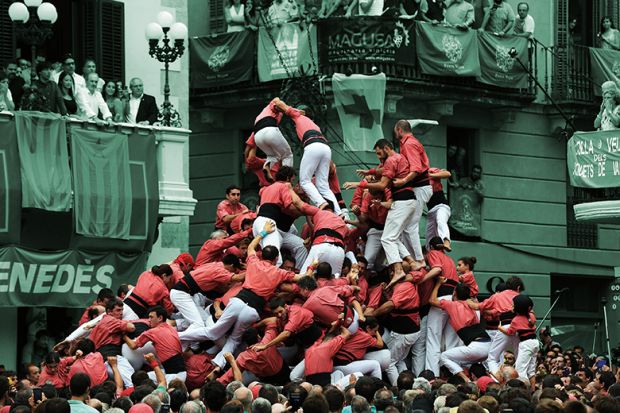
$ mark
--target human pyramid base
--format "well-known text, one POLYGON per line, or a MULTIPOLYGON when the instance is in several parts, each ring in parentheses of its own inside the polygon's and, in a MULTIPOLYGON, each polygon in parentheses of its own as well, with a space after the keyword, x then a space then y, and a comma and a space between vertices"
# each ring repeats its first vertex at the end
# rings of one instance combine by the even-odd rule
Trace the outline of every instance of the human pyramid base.
POLYGON ((522 279, 512 275, 491 297, 479 303, 478 288, 474 275, 475 257, 461 257, 457 264, 445 253, 452 250, 447 222, 451 213, 440 180, 450 178, 449 171, 431 167, 423 146, 413 135, 409 121, 399 120, 393 128, 400 145, 400 154, 387 139, 379 139, 373 147, 379 162, 375 168, 359 170, 360 182, 345 182, 342 188, 355 191, 348 209, 344 203, 327 139, 313 121, 310 107, 291 107, 276 97, 259 114, 245 150, 245 165, 257 175, 260 183, 260 206, 252 212, 239 202, 240 190, 233 185, 218 208, 216 229, 195 257, 185 253, 140 275, 135 286, 124 286, 117 295, 108 289, 101 290, 96 301, 85 311, 80 327, 55 347, 44 363, 40 381, 64 388, 77 373, 87 373, 95 386, 114 376, 121 391, 137 386, 136 375, 141 372, 160 383, 181 380, 190 391, 217 382, 226 385, 234 381, 287 385, 290 381, 345 388, 367 375, 396 387, 403 374, 437 378, 443 373, 471 381, 470 365, 485 366, 479 374, 497 382, 506 381, 502 354, 509 349, 516 355, 515 368, 508 372, 534 389, 538 344, 532 300, 525 294, 522 279), (297 187, 291 147, 278 126, 285 115, 292 119, 303 150, 297 187), (419 220, 427 207, 426 246, 420 245, 419 220), (293 223, 302 215, 308 220, 300 234, 293 223), (265 154, 265 159, 257 157, 257 148, 265 154))

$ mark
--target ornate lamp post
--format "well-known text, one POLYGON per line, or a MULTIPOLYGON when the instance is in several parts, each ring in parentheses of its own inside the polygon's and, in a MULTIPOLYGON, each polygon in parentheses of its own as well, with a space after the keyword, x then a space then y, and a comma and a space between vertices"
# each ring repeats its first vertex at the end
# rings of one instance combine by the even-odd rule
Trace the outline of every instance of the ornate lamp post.
POLYGON ((164 63, 165 74, 164 97, 164 102, 159 113, 158 120, 162 126, 170 126, 181 127, 180 117, 178 112, 169 101, 170 92, 169 81, 169 64, 173 62, 183 55, 185 49, 184 42, 188 32, 187 28, 184 23, 174 22, 174 17, 166 11, 161 11, 157 17, 157 22, 149 23, 146 28, 146 36, 149 42, 149 52, 150 56, 164 63), (169 44, 171 40, 175 41, 173 45, 169 44), (161 38, 163 45, 159 45, 161 38))
POLYGON ((36 72, 36 47, 52 37, 52 25, 56 22, 58 15, 55 6, 48 2, 42 2, 42 0, 24 0, 24 3, 17 1, 11 4, 8 10, 9 16, 14 23, 16 36, 27 44, 31 46, 32 73, 36 72))

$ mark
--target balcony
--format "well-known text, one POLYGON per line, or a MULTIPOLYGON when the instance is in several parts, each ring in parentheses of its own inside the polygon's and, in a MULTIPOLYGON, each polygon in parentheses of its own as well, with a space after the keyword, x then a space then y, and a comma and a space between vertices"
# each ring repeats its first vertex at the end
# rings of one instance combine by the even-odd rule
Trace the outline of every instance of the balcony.
MULTIPOLYGON (((308 29, 304 30, 299 38, 307 36, 310 46, 316 45, 316 52, 309 46, 311 63, 302 64, 300 70, 294 69, 297 73, 281 77, 277 80, 266 80, 259 75, 260 34, 251 33, 254 53, 251 73, 246 80, 232 84, 212 84, 207 87, 195 87, 199 83, 194 80, 204 72, 205 64, 200 63, 194 47, 192 58, 191 75, 194 79, 189 83, 193 86, 191 93, 194 107, 211 106, 216 102, 224 107, 232 107, 241 101, 259 98, 259 93, 264 92, 267 96, 282 85, 282 78, 297 76, 304 73, 315 73, 323 92, 329 92, 331 74, 340 73, 372 74, 382 72, 388 77, 388 93, 395 93, 402 96, 412 96, 419 100, 431 101, 441 99, 465 100, 485 104, 496 104, 510 106, 520 106, 530 103, 535 99, 537 91, 534 80, 528 77, 522 88, 502 87, 480 82, 475 77, 436 75, 427 74, 421 66, 417 54, 420 45, 416 38, 416 26, 422 23, 385 17, 364 17, 362 18, 335 18, 321 19, 316 22, 316 36, 308 29), (350 53, 343 57, 333 58, 330 54, 330 35, 339 29, 342 33, 357 34, 356 24, 363 22, 382 27, 371 33, 380 35, 383 42, 397 36, 404 36, 406 29, 406 41, 411 43, 406 56, 404 56, 400 45, 405 39, 400 39, 396 57, 391 59, 383 56, 350 53)), ((529 69, 537 67, 537 57, 536 48, 532 47, 528 62, 527 52, 522 60, 529 69)), ((273 36, 269 35, 264 41, 273 43, 277 52, 270 56, 273 61, 282 60, 273 36)), ((213 39, 222 38, 231 34, 220 34, 209 37, 213 39)), ((367 37, 360 41, 377 41, 367 37)), ((458 29, 449 29, 454 31, 458 36, 458 29)), ((512 65, 519 67, 513 59, 512 65)), ((198 39, 192 39, 195 46, 198 39)))

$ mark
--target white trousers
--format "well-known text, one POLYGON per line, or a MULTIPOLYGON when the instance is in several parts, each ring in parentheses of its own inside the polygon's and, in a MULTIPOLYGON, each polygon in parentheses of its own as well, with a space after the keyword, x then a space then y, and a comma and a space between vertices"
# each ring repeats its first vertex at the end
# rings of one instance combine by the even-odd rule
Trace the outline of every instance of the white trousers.
MULTIPOLYGON (((441 351, 442 340, 446 349, 450 349, 461 346, 462 343, 455 331, 448 322, 449 316, 442 310, 436 307, 432 307, 427 316, 426 360, 426 368, 432 371, 438 378, 439 374, 439 367, 441 351)), ((438 300, 452 300, 452 296, 441 296, 438 300)))
POLYGON ((170 300, 181 314, 190 324, 194 324, 197 326, 204 327, 205 325, 202 314, 196 305, 192 295, 184 291, 173 289, 170 292, 170 300))
POLYGON ((536 371, 536 367, 537 355, 539 351, 539 343, 537 339, 529 339, 519 343, 519 350, 517 358, 516 357, 515 367, 520 377, 527 379, 533 377, 536 371))
MULTIPOLYGON (((127 359, 122 356, 117 356, 117 366, 123 381, 126 388, 128 387, 132 387, 133 385, 131 377, 134 372, 133 368, 127 359)), ((105 363, 109 376, 113 378, 113 370, 109 365, 107 361, 105 363)))
POLYGON ((411 225, 411 221, 417 208, 417 201, 414 199, 408 200, 394 201, 387 215, 383 233, 381 237, 381 242, 386 255, 387 260, 390 265, 395 263, 402 262, 402 259, 410 254, 402 241, 402 236, 405 230, 411 225))
POLYGON ((425 186, 413 188, 416 196, 416 205, 415 210, 404 231, 404 239, 405 245, 412 256, 417 260, 422 260, 423 258, 422 249, 419 234, 419 222, 426 204, 432 195, 432 188, 429 184, 425 186))
POLYGON ((346 365, 340 366, 335 366, 334 370, 341 371, 345 376, 356 373, 361 373, 364 375, 370 375, 377 378, 381 379, 382 376, 381 371, 381 367, 378 361, 374 360, 358 360, 350 363, 346 365))
POLYGON ((133 309, 126 304, 124 304, 123 308, 123 312, 122 319, 125 320, 136 320, 141 318, 135 313, 133 309))
POLYGON ((301 187, 314 205, 319 206, 327 200, 331 201, 334 206, 334 212, 340 215, 340 208, 337 200, 334 194, 330 189, 328 180, 331 157, 331 148, 326 144, 319 142, 315 142, 306 146, 301 160, 300 167, 299 178, 301 187), (311 182, 314 175, 315 183, 311 182))
POLYGON ((433 237, 438 236, 443 240, 447 239, 450 240, 450 232, 448 222, 451 215, 451 208, 445 204, 439 204, 434 207, 427 213, 426 232, 426 242, 428 243, 433 237))
MULTIPOLYGON (((279 267, 282 263, 281 249, 285 248, 291 251, 295 258, 297 263, 304 263, 308 255, 308 251, 303 243, 303 239, 293 233, 294 226, 292 226, 290 231, 288 232, 277 230, 269 234, 260 241, 261 248, 270 245, 277 247, 280 253, 277 264, 279 267)), ((253 223, 253 231, 254 237, 264 229, 265 222, 271 221, 274 226, 276 225, 275 221, 269 218, 258 216, 253 223)))
POLYGON ((142 369, 145 362, 144 355, 151 353, 158 355, 152 343, 153 342, 148 341, 143 347, 134 349, 133 350, 126 344, 122 344, 122 355, 129 363, 135 371, 142 369))
POLYGON ((367 352, 362 359, 367 360, 374 360, 378 362, 382 371, 387 371, 390 365, 391 359, 390 349, 383 349, 377 351, 367 352))
POLYGON ((426 360, 426 347, 428 319, 428 315, 421 319, 420 324, 420 335, 418 339, 414 345, 412 349, 412 369, 417 376, 423 371, 425 370, 426 360))
POLYGON ((440 360, 441 365, 446 366, 452 374, 457 374, 461 372, 465 366, 468 366, 476 362, 482 361, 487 357, 490 347, 490 341, 482 342, 474 341, 466 346, 461 346, 449 349, 441 353, 440 360))
POLYGON ((325 262, 329 263, 332 269, 332 273, 337 277, 340 275, 345 255, 344 249, 333 244, 325 243, 312 245, 307 257, 300 270, 300 274, 304 274, 306 271, 308 266, 310 266, 315 259, 320 263, 325 262))
POLYGON ((289 144, 285 137, 282 134, 279 127, 265 127, 255 133, 254 137, 256 145, 266 154, 266 162, 270 164, 270 166, 281 160, 283 166, 293 166, 293 155, 289 144))
POLYGON ((370 228, 367 233, 367 240, 365 245, 364 256, 368 262, 367 269, 369 270, 378 271, 382 269, 382 265, 379 265, 379 261, 384 258, 383 249, 381 238, 384 231, 374 228, 370 228))
POLYGON ((383 336, 383 339, 389 349, 391 358, 390 363, 386 372, 389 380, 392 385, 396 385, 399 373, 404 370, 401 363, 405 359, 420 336, 420 331, 408 334, 400 334, 386 329, 383 336))
MULTIPOLYGON (((502 359, 504 351, 509 349, 512 350, 516 357, 518 357, 519 341, 518 336, 509 336, 498 331, 493 338, 491 344, 488 356, 487 363, 489 372, 496 373, 503 363, 502 359)), ((509 324, 507 324, 503 327, 508 328, 509 324)))
MULTIPOLYGON (((179 373, 169 374, 165 373, 165 370, 163 370, 165 377, 167 383, 175 379, 179 379, 183 382, 185 382, 187 375, 186 371, 178 372, 179 373)), ((151 371, 147 373, 149 377, 150 378, 155 382, 157 382, 156 376, 154 372, 152 371, 151 371)))

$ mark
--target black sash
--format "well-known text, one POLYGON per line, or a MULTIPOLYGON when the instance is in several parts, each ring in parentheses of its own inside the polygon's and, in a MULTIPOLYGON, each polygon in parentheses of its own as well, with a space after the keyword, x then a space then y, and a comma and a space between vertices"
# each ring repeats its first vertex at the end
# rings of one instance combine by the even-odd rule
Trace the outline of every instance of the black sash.
POLYGON ((165 361, 162 361, 162 365, 164 370, 166 374, 173 374, 181 372, 186 371, 185 362, 183 356, 180 354, 176 354, 170 358, 165 361))
POLYGON ((125 298, 124 303, 128 305, 136 314, 140 318, 144 319, 148 318, 148 308, 151 307, 145 300, 136 294, 132 292, 133 293, 125 298))
POLYGON ((399 334, 411 334, 420 331, 419 325, 413 320, 411 318, 404 315, 399 315, 397 316, 391 316, 389 322, 391 330, 399 334))
POLYGON ((418 174, 408 182, 408 184, 414 187, 419 187, 426 186, 430 184, 430 179, 428 174, 428 170, 418 174))
POLYGON ((501 324, 502 325, 506 325, 511 323, 516 314, 512 311, 508 311, 506 312, 500 313, 499 319, 501 324))
POLYGON ((313 344, 321 337, 322 333, 321 328, 317 325, 313 323, 313 324, 306 328, 307 329, 302 330, 295 334, 295 340, 299 343, 305 348, 309 347, 313 344))
POLYGON ((277 229, 287 232, 296 219, 289 215, 284 213, 281 208, 277 205, 272 203, 266 203, 261 205, 260 204, 259 213, 256 215, 272 219, 276 222, 277 229))
POLYGON ((416 197, 414 192, 410 187, 406 187, 401 189, 397 192, 393 192, 392 195, 392 199, 395 201, 400 201, 407 200, 416 199, 416 197))
POLYGON ((255 309, 260 316, 262 314, 266 303, 266 300, 247 288, 243 288, 235 297, 245 302, 249 306, 255 309))
POLYGON ((520 342, 525 341, 531 339, 536 339, 536 335, 534 331, 529 331, 531 332, 523 333, 524 334, 519 333, 519 338, 520 342))
POLYGON ((331 383, 331 373, 317 373, 315 374, 307 375, 306 377, 306 381, 314 385, 326 386, 327 385, 331 383))
POLYGON ((457 284, 457 282, 453 280, 448 279, 446 282, 441 285, 438 291, 438 297, 449 295, 452 295, 457 284))
POLYGON ((261 376, 259 377, 263 383, 269 383, 273 385, 279 386, 284 385, 290 382, 290 370, 288 366, 283 361, 282 367, 279 372, 274 375, 270 376, 261 376))
POLYGON ((427 316, 430 310, 431 306, 430 304, 426 304, 420 307, 419 315, 420 313, 420 318, 427 316))
POLYGON ((456 332, 459 337, 466 344, 464 345, 468 345, 473 341, 482 341, 480 342, 490 341, 490 338, 480 323, 473 325, 462 328, 456 332))
POLYGON ((427 207, 429 211, 438 205, 443 204, 449 205, 444 193, 442 189, 439 191, 433 192, 433 194, 427 203, 427 207))
POLYGON ((134 321, 133 323, 135 327, 135 329, 133 332, 127 333, 127 336, 132 339, 136 339, 139 335, 148 330, 150 327, 148 323, 140 322, 136 322, 134 321))
POLYGON ((342 242, 330 242, 331 244, 344 248, 344 239, 342 235, 336 231, 332 229, 328 228, 322 228, 316 231, 315 231, 313 235, 313 239, 315 239, 320 236, 326 236, 334 238, 342 242))
POLYGON ((273 117, 269 116, 263 118, 256 122, 254 126, 254 132, 255 134, 262 129, 268 127, 276 127, 278 126, 277 119, 273 117))
POLYGON ((368 225, 371 229, 372 228, 383 231, 384 229, 384 224, 380 224, 375 221, 371 219, 368 219, 368 225))
POLYGON ((321 132, 316 130, 308 130, 303 134, 302 141, 303 147, 305 147, 313 143, 318 142, 324 143, 327 144, 327 141, 321 132))
POLYGON ((499 325, 499 320, 485 320, 485 326, 487 330, 497 330, 499 325))
POLYGON ((122 355, 122 346, 119 344, 108 344, 100 347, 96 350, 103 356, 104 360, 106 360, 108 356, 118 356, 122 355))

